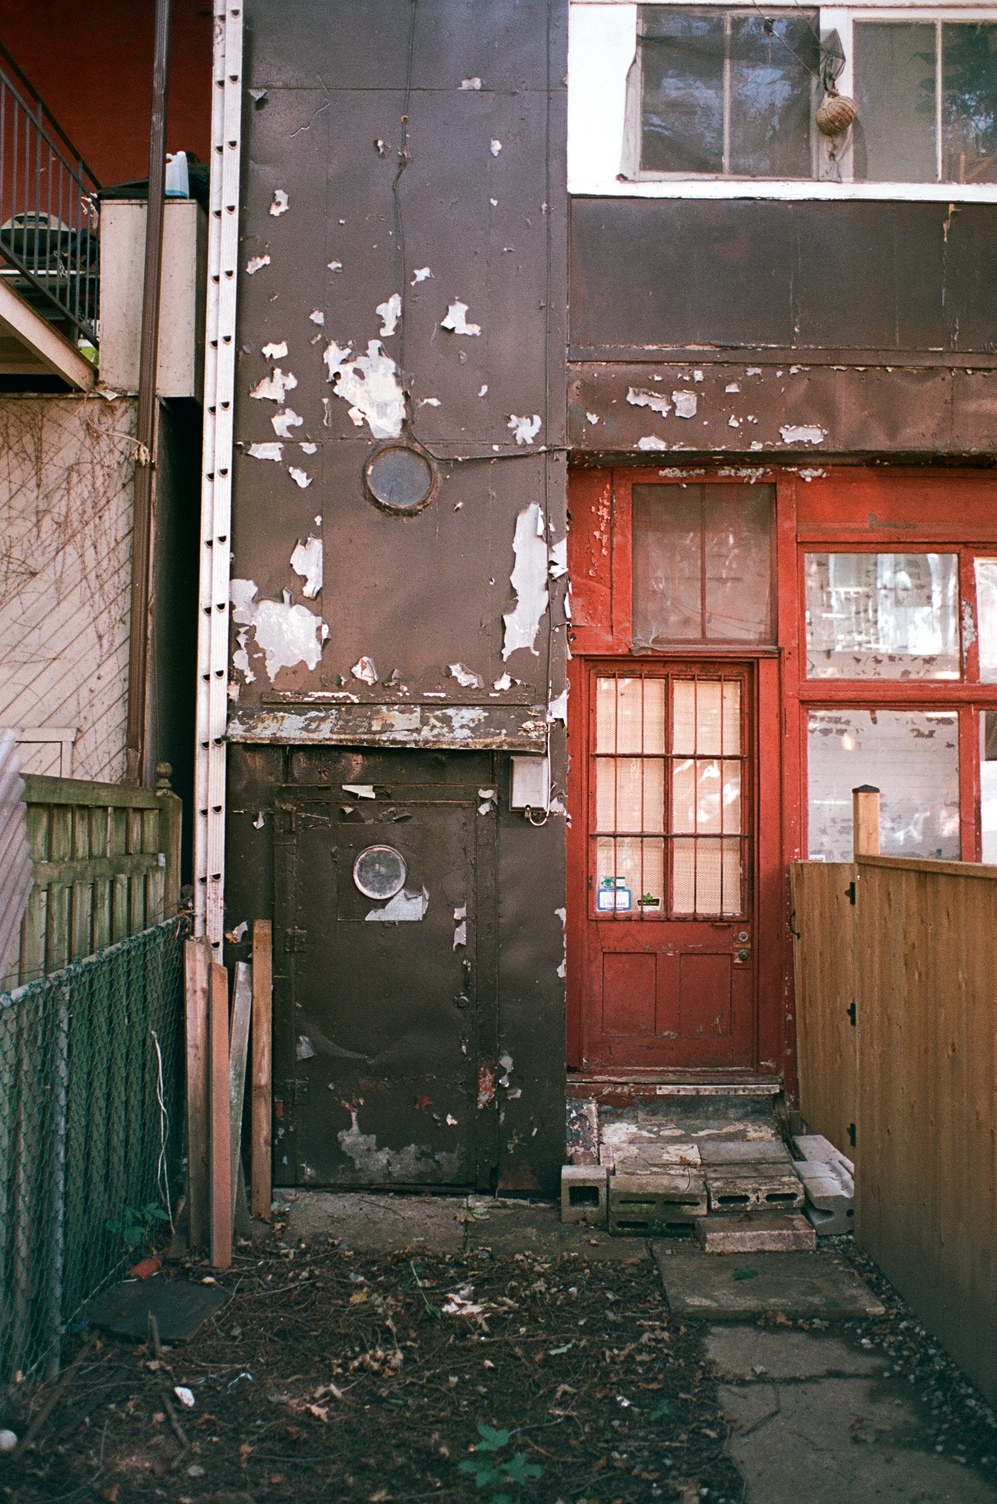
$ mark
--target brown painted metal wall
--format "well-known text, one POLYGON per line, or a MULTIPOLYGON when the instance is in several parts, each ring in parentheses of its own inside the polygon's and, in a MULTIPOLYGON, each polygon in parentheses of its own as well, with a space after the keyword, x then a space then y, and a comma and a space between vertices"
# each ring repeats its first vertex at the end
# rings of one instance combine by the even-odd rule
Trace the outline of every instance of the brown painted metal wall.
MULTIPOLYGON (((508 1082, 488 1104, 495 1148, 484 1182, 551 1192, 563 1157, 563 816, 536 830, 508 808, 508 748, 541 750, 564 685, 563 581, 555 581, 533 645, 503 657, 503 615, 516 609, 513 544, 518 520, 534 505, 550 547, 565 537, 565 204, 563 159, 566 4, 501 0, 486 7, 461 0, 294 0, 277 8, 257 0, 247 6, 247 65, 232 575, 286 623, 286 606, 299 607, 328 628, 314 669, 303 659, 268 672, 259 625, 243 623, 234 646, 227 929, 281 907, 273 866, 274 812, 281 791, 315 782, 328 745, 353 747, 356 781, 372 780, 384 746, 457 760, 440 774, 457 779, 462 757, 487 756, 499 794, 495 856, 498 932, 494 1055, 515 1061, 508 1082), (406 395, 404 436, 434 455, 441 479, 437 497, 418 517, 389 516, 366 497, 361 471, 378 440, 328 381, 330 344, 393 361, 406 395), (289 560, 309 537, 321 539, 325 583, 313 597, 289 560), (249 393, 277 370, 293 377, 278 402, 249 393), (481 333, 459 334, 440 326, 457 300, 481 333), (377 309, 396 293, 402 302, 395 333, 377 309), (515 441, 515 418, 540 419, 530 443, 515 441), (250 446, 277 443, 280 460, 252 457, 250 446), (272 418, 288 410, 301 419, 277 436, 272 418)), ((294 1079, 293 1019, 276 1025, 276 1079, 294 1079)), ((563 785, 563 711, 552 723, 555 788, 563 785)))

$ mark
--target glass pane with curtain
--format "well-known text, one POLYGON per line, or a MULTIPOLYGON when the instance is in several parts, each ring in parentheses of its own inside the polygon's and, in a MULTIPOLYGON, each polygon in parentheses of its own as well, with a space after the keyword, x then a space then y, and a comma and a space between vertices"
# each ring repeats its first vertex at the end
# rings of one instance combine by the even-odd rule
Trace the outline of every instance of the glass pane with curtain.
POLYGON ((813 679, 834 678, 952 680, 960 677, 958 613, 958 557, 954 554, 889 554, 818 553, 805 555, 807 677, 813 679))
POLYGON ((820 42, 814 16, 804 12, 796 15, 735 15, 730 18, 730 114, 728 171, 735 176, 787 178, 811 178, 814 169, 813 144, 814 84, 820 65, 820 42))
POLYGON ((809 854, 811 860, 852 861, 852 789, 869 784, 881 791, 881 850, 884 855, 960 859, 960 840, 958 715, 954 710, 928 711, 839 708, 810 711, 808 726, 809 854))
POLYGON ((997 559, 975 558, 974 563, 976 590, 977 618, 976 624, 979 659, 979 679, 985 683, 997 683, 997 559))
POLYGON ((853 129, 854 177, 859 180, 886 182, 936 182, 938 177, 937 134, 936 26, 934 22, 856 21, 853 28, 855 95, 859 113, 853 129))
POLYGON ((741 682, 698 677, 673 680, 670 775, 670 829, 673 833, 671 912, 675 915, 727 915, 742 912, 742 836, 741 682))
POLYGON ((664 891, 665 771, 666 680, 658 678, 606 677, 596 679, 595 790, 596 911, 605 914, 662 912, 664 891))

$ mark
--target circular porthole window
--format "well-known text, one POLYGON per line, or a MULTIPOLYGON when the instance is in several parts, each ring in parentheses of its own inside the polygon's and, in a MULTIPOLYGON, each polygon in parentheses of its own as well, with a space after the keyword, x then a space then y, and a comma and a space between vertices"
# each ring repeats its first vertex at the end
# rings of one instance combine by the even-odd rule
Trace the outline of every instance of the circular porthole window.
POLYGON ((373 845, 361 852, 356 858, 353 869, 354 882, 359 891, 367 897, 381 900, 390 899, 403 888, 407 871, 405 861, 398 851, 386 845, 373 845))
POLYGON ((370 456, 364 467, 364 479, 371 497, 383 509, 396 515, 413 515, 429 504, 436 492, 438 481, 436 469, 428 455, 414 445, 385 445, 370 456))

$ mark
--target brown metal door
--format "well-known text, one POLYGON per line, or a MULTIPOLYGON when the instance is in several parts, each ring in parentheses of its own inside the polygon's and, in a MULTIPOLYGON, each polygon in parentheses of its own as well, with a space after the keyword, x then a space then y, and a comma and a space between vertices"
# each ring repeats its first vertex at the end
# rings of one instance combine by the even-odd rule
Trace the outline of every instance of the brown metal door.
POLYGON ((583 885, 573 884, 585 899, 582 1017, 583 1065, 617 1068, 746 1066, 752 1063, 755 974, 752 913, 754 884, 751 816, 753 769, 749 668, 706 663, 592 668, 589 678, 586 871, 583 885))
POLYGON ((475 804, 455 791, 408 788, 391 797, 335 804, 315 790, 288 792, 278 812, 278 943, 284 946, 276 999, 284 1059, 292 1058, 293 1079, 278 1085, 274 1164, 277 1183, 333 1186, 474 1185, 476 1181, 476 1063, 479 1037, 476 1007, 475 804))

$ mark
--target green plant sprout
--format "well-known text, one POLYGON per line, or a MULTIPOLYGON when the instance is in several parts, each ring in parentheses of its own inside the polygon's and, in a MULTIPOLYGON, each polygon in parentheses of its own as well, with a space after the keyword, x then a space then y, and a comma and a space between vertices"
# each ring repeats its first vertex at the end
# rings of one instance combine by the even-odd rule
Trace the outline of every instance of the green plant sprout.
MULTIPOLYGON (((542 1476, 542 1467, 528 1461, 525 1452, 504 1458, 498 1456, 509 1444, 512 1433, 506 1429, 497 1429, 480 1423, 477 1427, 479 1440, 472 1450, 478 1455, 460 1462, 460 1471, 474 1476, 478 1488, 513 1486, 519 1488, 542 1476)), ((493 1494, 490 1504, 513 1504, 512 1494, 503 1491, 493 1494)))
POLYGON ((123 1203, 119 1216, 107 1220, 106 1227, 110 1233, 118 1235, 125 1246, 131 1250, 150 1239, 153 1228, 156 1223, 170 1223, 170 1216, 162 1207, 155 1203, 148 1203, 141 1207, 129 1207, 123 1203))

